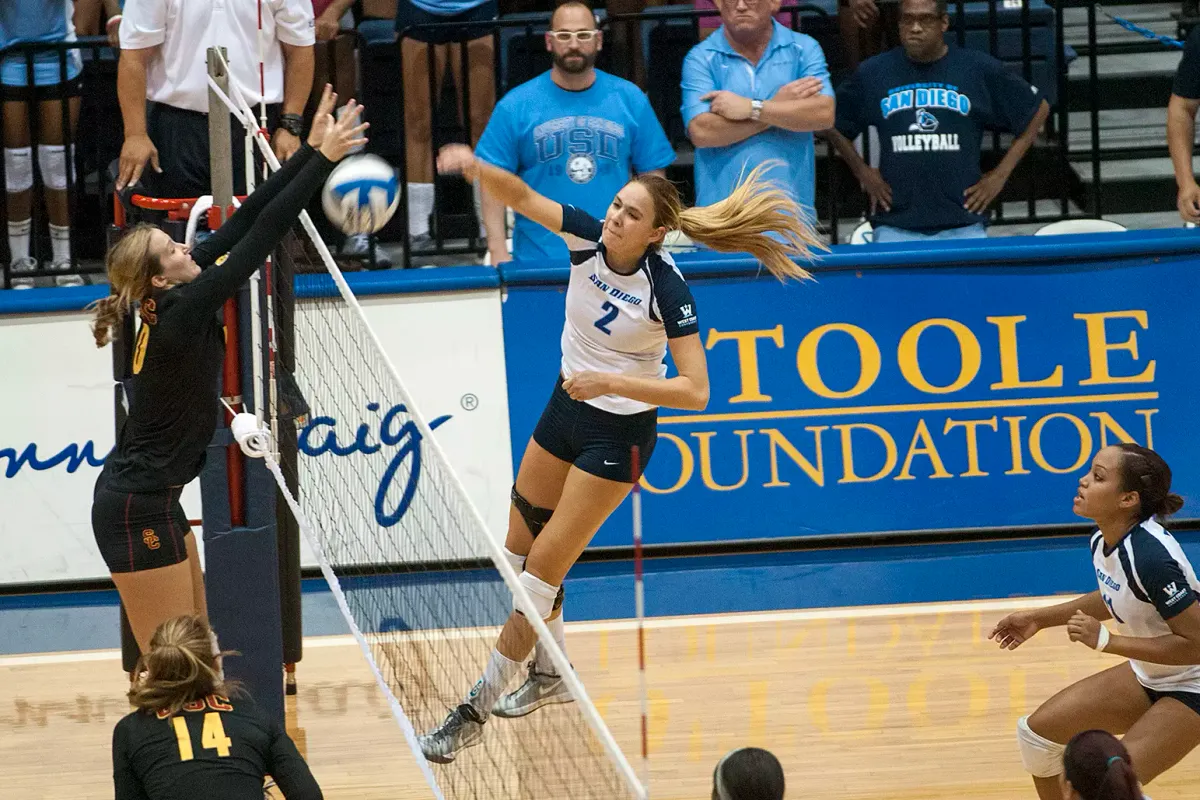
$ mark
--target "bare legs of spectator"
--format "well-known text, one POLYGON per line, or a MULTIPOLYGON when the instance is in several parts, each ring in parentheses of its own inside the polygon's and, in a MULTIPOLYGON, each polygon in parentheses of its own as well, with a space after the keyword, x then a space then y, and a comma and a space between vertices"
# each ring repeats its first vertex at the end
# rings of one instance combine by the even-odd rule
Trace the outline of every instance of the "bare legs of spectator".
POLYGON ((873 2, 869 0, 840 0, 838 8, 838 22, 845 54, 845 68, 851 72, 864 60, 898 45, 899 2, 873 2), (864 11, 866 5, 874 5, 876 10, 873 15, 864 11))
MULTIPOLYGON (((614 72, 644 89, 646 85, 645 67, 640 24, 636 21, 613 22, 605 36, 605 45, 610 51, 614 72), (620 74, 626 68, 630 69, 630 74, 620 74)), ((641 13, 649 5, 659 4, 642 0, 608 0, 606 8, 609 16, 641 13)))
MULTIPOLYGON (((472 147, 476 144, 486 125, 495 104, 495 74, 492 37, 488 36, 462 44, 428 45, 409 39, 403 40, 402 53, 405 87, 405 126, 408 190, 408 217, 410 240, 429 233, 429 217, 433 212, 434 144, 432 138, 433 114, 448 65, 456 87, 463 86, 461 48, 467 47, 470 108, 468 112, 472 147), (431 46, 435 51, 435 72, 432 98, 430 92, 428 50, 431 46)), ((464 123, 460 101, 457 116, 464 123)))
MULTIPOLYGON (((12 273, 26 272, 38 268, 31 254, 32 222, 32 189, 34 181, 33 143, 29 115, 30 104, 20 101, 4 102, 3 115, 3 139, 6 173, 8 232, 12 273)), ((70 150, 63 145, 63 104, 59 99, 40 102, 38 113, 39 163, 52 246, 51 268, 65 272, 71 269, 69 198, 66 191, 66 170, 74 168, 70 150)), ((69 129, 72 139, 78 121, 80 97, 72 97, 67 102, 69 129)), ((77 285, 81 282, 76 276, 59 276, 58 285, 77 285)), ((31 286, 33 281, 15 276, 13 282, 14 288, 31 286)))

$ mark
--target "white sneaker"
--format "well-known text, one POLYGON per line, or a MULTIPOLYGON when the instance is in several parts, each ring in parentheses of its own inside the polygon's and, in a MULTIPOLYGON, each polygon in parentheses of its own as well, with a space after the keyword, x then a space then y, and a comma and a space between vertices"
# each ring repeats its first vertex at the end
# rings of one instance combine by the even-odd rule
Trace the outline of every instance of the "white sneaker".
POLYGON ((61 274, 55 276, 55 284, 60 287, 83 286, 85 282, 81 276, 72 272, 72 265, 69 259, 52 263, 47 267, 51 271, 70 274, 61 274))
POLYGON ((31 277, 17 277, 21 273, 35 272, 38 268, 38 262, 33 257, 25 256, 12 261, 10 265, 10 287, 13 289, 27 289, 34 288, 34 279, 31 277))
POLYGON ((464 703, 451 711, 441 725, 428 733, 417 737, 424 756, 431 762, 446 764, 453 761, 459 751, 478 744, 482 738, 483 721, 478 711, 472 706, 464 703))
POLYGON ((535 662, 531 661, 528 665, 528 678, 519 688, 499 699, 493 708, 492 714, 502 718, 515 718, 525 716, 544 706, 552 704, 562 704, 574 702, 575 698, 570 693, 561 676, 537 672, 535 662))
MULTIPOLYGON (((347 237, 340 252, 341 257, 360 261, 365 265, 369 264, 371 243, 369 234, 356 234, 347 237)), ((378 269, 392 268, 392 262, 386 251, 376 242, 374 267, 378 269)))

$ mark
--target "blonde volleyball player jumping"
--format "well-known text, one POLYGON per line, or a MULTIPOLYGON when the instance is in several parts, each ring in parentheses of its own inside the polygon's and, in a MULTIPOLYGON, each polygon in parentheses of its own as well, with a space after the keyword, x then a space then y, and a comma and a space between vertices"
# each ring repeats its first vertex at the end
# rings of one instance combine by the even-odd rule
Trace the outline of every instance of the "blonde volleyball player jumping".
POLYGON ((1081 480, 1074 504, 1075 514, 1095 520, 1099 528, 1089 541, 1099 590, 1073 601, 1034 611, 1013 613, 999 622, 990 636, 1004 648, 1013 650, 1043 628, 1066 625, 1070 639, 1129 660, 1067 687, 1018 722, 1018 740, 1023 764, 1031 774, 1040 800, 1062 798, 1059 782, 1065 745, 1079 732, 1095 728, 1124 735, 1124 743, 1141 779, 1147 783, 1182 759, 1200 743, 1200 605, 1196 602, 1200 584, 1180 545, 1156 518, 1179 511, 1184 501, 1171 491, 1171 470, 1158 453, 1132 443, 1102 448, 1081 480), (1101 623, 1109 618, 1115 622, 1115 634, 1101 623))
MULTIPOLYGON (((451 144, 439 153, 438 170, 480 181, 494 198, 568 240, 571 263, 562 346, 561 374, 522 458, 513 492, 505 554, 558 642, 563 647, 562 580, 603 522, 624 499, 654 450, 658 406, 701 411, 708 404, 709 384, 695 301, 674 262, 659 246, 672 229, 718 251, 750 253, 779 278, 809 276, 792 259, 822 246, 794 201, 764 180, 761 166, 725 200, 710 206, 684 209, 674 184, 656 175, 640 175, 618 191, 603 221, 540 195, 515 175, 476 159, 467 146, 451 144), (669 349, 679 374, 668 379, 664 357, 669 349), (641 464, 631 464, 632 447, 638 446, 641 464)), ((440 726, 420 738, 428 760, 448 764, 460 750, 478 743, 488 716, 519 717, 548 704, 570 702, 571 698, 540 642, 525 683, 506 697, 501 696, 536 642, 532 627, 514 610, 502 630, 482 678, 440 726)))

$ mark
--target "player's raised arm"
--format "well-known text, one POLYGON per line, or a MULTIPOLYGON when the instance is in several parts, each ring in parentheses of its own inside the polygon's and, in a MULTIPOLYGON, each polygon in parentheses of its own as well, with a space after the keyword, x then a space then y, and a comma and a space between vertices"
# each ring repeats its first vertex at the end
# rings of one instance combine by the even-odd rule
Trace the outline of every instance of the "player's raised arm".
POLYGON ((536 192, 518 176, 476 158, 471 149, 465 145, 455 144, 441 148, 437 161, 438 173, 460 174, 470 182, 480 181, 491 195, 518 213, 555 233, 561 232, 563 224, 563 209, 562 205, 536 192))

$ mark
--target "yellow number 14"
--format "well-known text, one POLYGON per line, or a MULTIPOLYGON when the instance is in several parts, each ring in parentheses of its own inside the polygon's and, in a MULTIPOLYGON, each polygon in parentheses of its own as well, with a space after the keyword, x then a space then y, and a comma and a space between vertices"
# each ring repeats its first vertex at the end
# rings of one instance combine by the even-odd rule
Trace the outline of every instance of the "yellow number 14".
MULTIPOLYGON (((216 750, 219 757, 229 757, 232 740, 226 736, 220 714, 216 712, 207 712, 204 717, 201 739, 202 748, 216 750)), ((186 718, 182 716, 176 716, 172 720, 178 742, 181 761, 193 760, 194 756, 190 732, 188 728, 186 718)))

